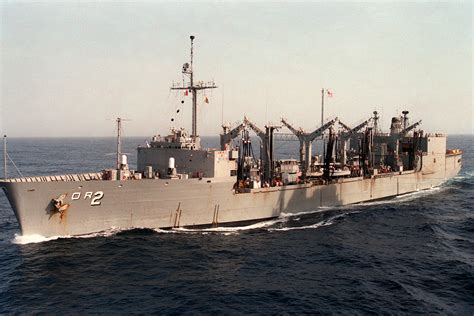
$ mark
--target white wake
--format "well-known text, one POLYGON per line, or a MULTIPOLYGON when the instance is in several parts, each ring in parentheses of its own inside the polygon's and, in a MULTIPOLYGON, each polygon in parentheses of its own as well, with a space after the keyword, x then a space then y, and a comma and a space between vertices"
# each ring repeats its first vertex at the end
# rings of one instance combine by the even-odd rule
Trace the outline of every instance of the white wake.
POLYGON ((104 237, 108 237, 116 234, 122 231, 130 230, 135 228, 117 228, 113 227, 113 228, 99 232, 81 235, 77 235, 71 236, 72 235, 56 236, 47 237, 38 234, 24 235, 15 234, 15 236, 12 241, 12 243, 22 245, 36 243, 40 243, 54 240, 63 239, 74 239, 85 238, 104 237))

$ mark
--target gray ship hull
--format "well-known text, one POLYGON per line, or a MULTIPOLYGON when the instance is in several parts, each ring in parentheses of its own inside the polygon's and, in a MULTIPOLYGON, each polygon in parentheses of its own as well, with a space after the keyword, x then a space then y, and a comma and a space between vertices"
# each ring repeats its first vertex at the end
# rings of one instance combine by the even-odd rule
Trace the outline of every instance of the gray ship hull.
POLYGON ((377 175, 370 178, 346 178, 327 185, 302 184, 256 189, 249 189, 244 193, 235 193, 234 186, 235 178, 170 180, 162 179, 115 181, 94 180, 90 181, 1 182, 0 186, 4 189, 20 225, 23 235, 39 234, 48 237, 78 235, 102 231, 112 228, 161 228, 184 227, 203 225, 218 225, 278 217, 282 213, 293 213, 314 210, 324 206, 338 206, 381 199, 435 187, 456 175, 461 167, 461 154, 453 154, 443 159, 443 164, 431 169, 423 168, 420 172, 410 171, 377 175), (70 206, 62 213, 55 211, 51 200, 65 194, 64 202, 70 206))

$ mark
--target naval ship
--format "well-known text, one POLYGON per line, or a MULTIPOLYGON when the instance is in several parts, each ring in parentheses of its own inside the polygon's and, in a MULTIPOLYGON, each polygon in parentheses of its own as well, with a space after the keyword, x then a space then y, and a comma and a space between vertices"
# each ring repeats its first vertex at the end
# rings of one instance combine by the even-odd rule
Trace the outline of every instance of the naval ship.
MULTIPOLYGON (((121 118, 117 119, 117 159, 114 168, 92 173, 13 178, 4 177, 0 184, 7 197, 17 219, 23 235, 39 234, 46 237, 80 235, 103 231, 113 228, 158 228, 167 229, 189 227, 214 227, 247 223, 275 218, 283 214, 322 210, 326 207, 338 206, 388 198, 438 186, 458 173, 462 164, 462 151, 457 149, 446 150, 446 135, 439 133, 425 133, 419 128, 421 121, 409 124, 408 111, 391 119, 390 132, 384 134, 379 127, 379 116, 376 112, 357 126, 351 127, 336 118, 325 120, 321 116, 321 126, 313 131, 297 128, 282 117, 280 125, 267 125, 261 128, 246 117, 236 126, 223 125, 220 137, 220 148, 202 148, 197 128, 197 96, 202 90, 218 88, 213 82, 195 81, 193 69, 193 36, 191 36, 190 62, 183 65, 182 74, 186 81, 179 85, 174 83, 170 89, 192 95, 192 130, 190 135, 184 128, 173 128, 168 136, 155 135, 144 145, 137 146, 137 169, 130 171, 126 155, 121 154, 121 118), (275 159, 273 144, 285 135, 277 131, 283 128, 290 129, 286 136, 299 142, 299 159, 275 159), (323 142, 322 154, 313 153, 312 145, 318 139, 323 142), (259 155, 254 154, 252 138, 258 139, 259 155)), ((321 98, 324 104, 324 88, 321 98)))

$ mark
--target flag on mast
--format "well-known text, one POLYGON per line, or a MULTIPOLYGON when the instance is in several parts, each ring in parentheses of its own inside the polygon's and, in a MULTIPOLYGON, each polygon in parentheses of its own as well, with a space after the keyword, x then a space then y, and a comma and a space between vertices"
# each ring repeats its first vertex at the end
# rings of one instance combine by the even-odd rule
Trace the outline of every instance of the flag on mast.
POLYGON ((327 90, 327 96, 329 97, 333 97, 333 93, 329 90, 327 88, 326 92, 327 90))

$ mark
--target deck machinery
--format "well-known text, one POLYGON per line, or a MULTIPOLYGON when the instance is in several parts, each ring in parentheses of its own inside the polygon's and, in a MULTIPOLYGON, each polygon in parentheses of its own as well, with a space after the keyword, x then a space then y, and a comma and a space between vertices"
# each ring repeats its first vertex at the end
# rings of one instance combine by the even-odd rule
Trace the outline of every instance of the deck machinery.
MULTIPOLYGON (((281 119, 282 124, 292 132, 299 143, 299 160, 287 159, 275 161, 273 151, 274 135, 273 130, 282 126, 265 126, 265 132, 245 117, 242 123, 231 129, 228 125, 224 126, 221 136, 221 150, 238 149, 240 158, 251 162, 254 169, 256 164, 261 167, 259 182, 263 185, 293 184, 321 180, 325 182, 330 182, 341 177, 370 177, 379 174, 412 170, 419 171, 422 165, 423 157, 427 155, 428 144, 433 136, 442 138, 441 134, 423 136, 423 130, 415 130, 422 123, 420 121, 408 126, 408 111, 403 111, 404 116, 392 118, 390 133, 381 133, 375 125, 378 119, 376 111, 373 117, 369 118, 352 128, 336 118, 330 120, 312 132, 306 132, 301 128, 296 128, 285 119, 281 119), (242 156, 242 153, 252 153, 247 147, 251 143, 248 131, 254 131, 260 140, 260 158, 242 156), (327 141, 325 145, 325 154, 322 159, 312 151, 312 144, 317 138, 322 136, 327 131, 327 141), (232 140, 240 137, 241 146, 233 146, 232 140), (291 170, 290 174, 298 176, 288 176, 287 171, 280 170, 291 170), (336 122, 341 128, 336 132, 336 122), (283 167, 287 164, 292 167, 283 167)), ((239 168, 245 168, 245 164, 239 163, 239 168)), ((249 180, 240 177, 240 181, 249 180)), ((248 174, 236 172, 240 175, 248 174)))

